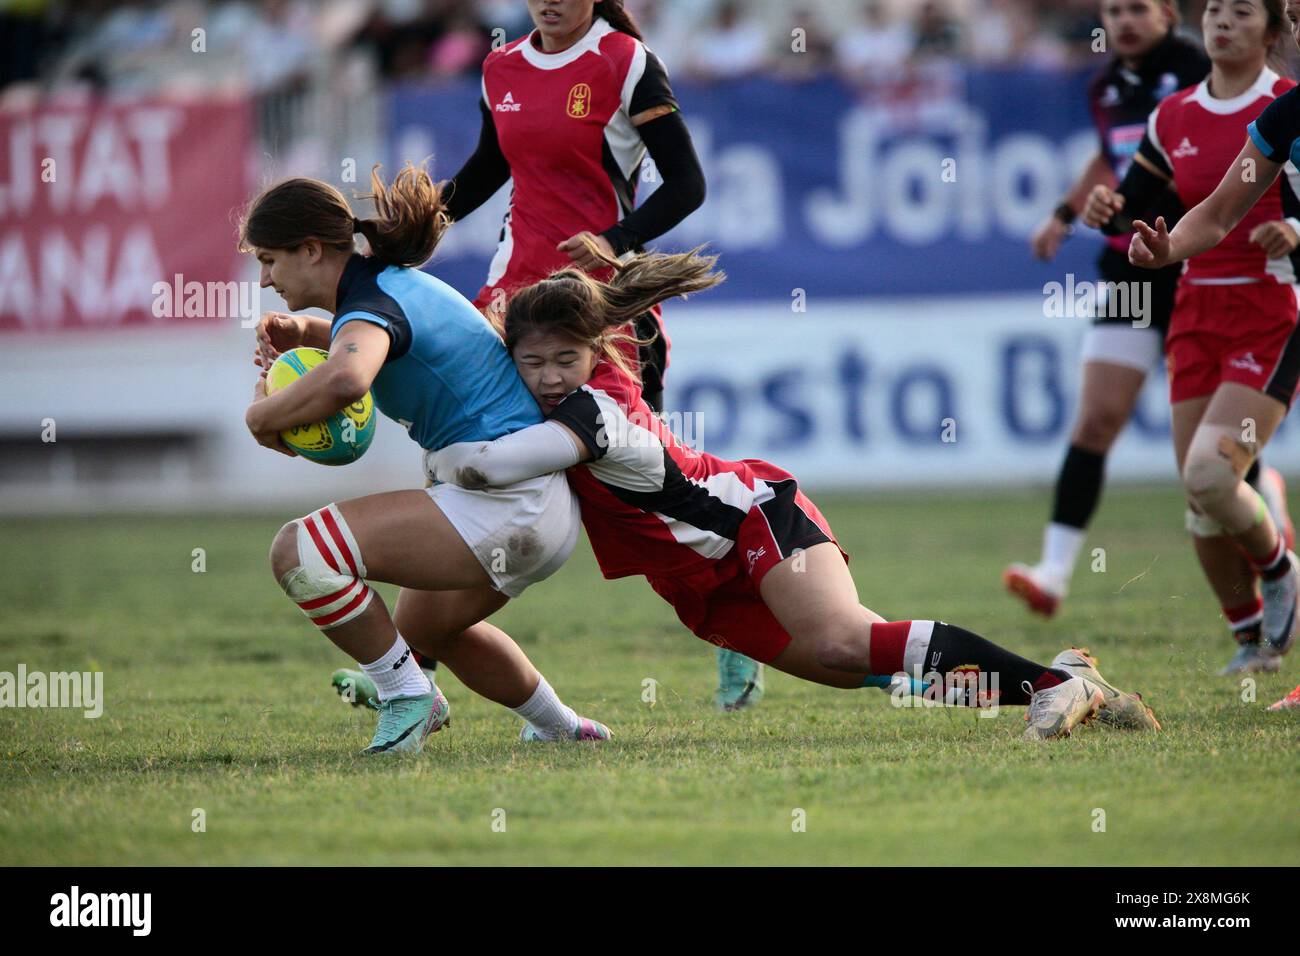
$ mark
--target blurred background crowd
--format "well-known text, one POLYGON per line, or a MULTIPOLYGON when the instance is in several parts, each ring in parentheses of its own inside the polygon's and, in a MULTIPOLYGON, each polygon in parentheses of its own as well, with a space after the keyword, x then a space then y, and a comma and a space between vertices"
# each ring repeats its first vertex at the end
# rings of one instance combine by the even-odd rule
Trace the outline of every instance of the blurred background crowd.
MULTIPOLYGON (((531 28, 524 0, 187 0, 166 3, 150 0, 0 0, 0 87, 57 89, 80 85, 131 92, 161 87, 214 89, 226 86, 262 93, 303 84, 320 61, 346 62, 358 80, 425 81, 476 73, 494 38, 513 39, 531 28), (197 43, 206 57, 191 56, 197 43)), ((729 79, 758 73, 791 78, 833 71, 854 82, 871 83, 928 60, 958 60, 977 64, 1063 68, 1093 60, 1093 30, 1099 25, 1095 0, 627 0, 650 45, 677 79, 729 79)), ((1187 29, 1195 31, 1202 1, 1187 4, 1187 29)))

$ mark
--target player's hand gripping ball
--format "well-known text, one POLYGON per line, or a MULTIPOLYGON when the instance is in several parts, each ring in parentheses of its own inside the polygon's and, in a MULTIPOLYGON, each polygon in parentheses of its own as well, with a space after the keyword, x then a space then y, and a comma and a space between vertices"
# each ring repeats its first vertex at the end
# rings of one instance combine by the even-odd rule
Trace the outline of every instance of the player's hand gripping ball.
MULTIPOLYGON (((362 398, 323 421, 299 426, 280 432, 283 442, 300 456, 324 465, 344 465, 359 459, 371 444, 375 433, 376 419, 372 394, 368 391, 362 398)), ((328 360, 328 352, 313 348, 297 347, 282 354, 272 363, 267 376, 267 394, 272 394, 305 375, 313 368, 328 360)))

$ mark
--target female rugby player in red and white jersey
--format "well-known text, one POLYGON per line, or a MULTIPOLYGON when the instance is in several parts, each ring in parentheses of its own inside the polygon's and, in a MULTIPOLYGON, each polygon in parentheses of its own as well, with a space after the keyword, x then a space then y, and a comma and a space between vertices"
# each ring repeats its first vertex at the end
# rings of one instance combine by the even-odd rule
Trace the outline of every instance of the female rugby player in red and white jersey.
MULTIPOLYGON (((704 202, 705 179, 662 61, 644 46, 638 27, 621 0, 527 0, 536 30, 488 54, 483 65, 480 138, 474 153, 444 187, 450 216, 457 222, 481 206, 508 180, 513 184, 510 204, 502 224, 501 240, 475 304, 500 311, 509 293, 572 264, 597 272, 602 268, 583 240, 610 257, 640 250, 645 243, 667 232, 704 202), (638 209, 634 206, 639 170, 648 152, 663 183, 638 209)), ((658 354, 643 357, 651 400, 658 400, 668 349, 656 312, 637 319, 639 338, 659 331, 658 354)))
POLYGON ((1276 670, 1295 635, 1298 565, 1259 494, 1241 479, 1285 416, 1300 376, 1300 342, 1295 291, 1300 245, 1300 173, 1287 159, 1290 142, 1280 149, 1267 145, 1277 135, 1274 102, 1297 85, 1268 68, 1268 59, 1286 33, 1282 0, 1209 0, 1202 26, 1213 64, 1209 79, 1165 99, 1152 115, 1137 157, 1118 194, 1094 189, 1085 218, 1125 231, 1135 226, 1130 261, 1150 270, 1188 259, 1179 287, 1166 346, 1176 459, 1190 506, 1186 521, 1199 559, 1239 648, 1223 673, 1276 670), (1148 227, 1150 198, 1172 187, 1189 211, 1170 236, 1162 216, 1148 227), (1243 150, 1238 145, 1247 126, 1253 131, 1243 150))
MULTIPOLYGON (((481 206, 507 181, 513 182, 509 208, 503 220, 500 243, 475 303, 480 309, 500 311, 509 293, 569 265, 600 271, 603 267, 587 249, 587 239, 604 255, 615 256, 634 251, 673 228, 703 203, 706 181, 661 60, 644 46, 638 26, 619 0, 527 0, 535 31, 490 53, 483 63, 480 137, 475 152, 443 187, 450 217, 457 222, 481 206), (639 170, 648 152, 662 184, 638 209, 634 205, 639 170)), ((648 405, 661 412, 663 379, 668 363, 669 344, 658 307, 631 322, 641 345, 630 344, 630 353, 640 364, 648 405)), ((756 704, 763 692, 761 665, 722 649, 718 652, 718 705, 728 710, 756 704)), ((335 688, 362 702, 368 695, 360 674, 342 670, 334 675, 335 688)), ((411 595, 400 610, 419 616, 418 596, 411 595)))
POLYGON ((966 630, 937 621, 887 621, 861 605, 845 559, 825 519, 787 471, 760 460, 726 461, 683 445, 644 402, 638 378, 619 342, 628 320, 667 298, 703 290, 721 281, 712 258, 692 254, 634 256, 622 263, 600 256, 615 272, 607 284, 578 269, 566 269, 511 296, 504 319, 505 344, 547 421, 494 441, 451 444, 426 458, 432 477, 471 488, 493 487, 562 469, 568 471, 592 547, 605 577, 644 575, 694 634, 810 681, 844 689, 879 685, 871 679, 903 672, 916 677, 935 672, 964 701, 989 689, 977 675, 996 675, 1000 704, 1029 705, 1027 738, 1060 737, 1095 713, 1117 726, 1156 730, 1160 725, 1138 696, 1124 693, 1103 681, 1091 660, 1077 650, 1066 650, 1047 666, 1028 661, 966 630))

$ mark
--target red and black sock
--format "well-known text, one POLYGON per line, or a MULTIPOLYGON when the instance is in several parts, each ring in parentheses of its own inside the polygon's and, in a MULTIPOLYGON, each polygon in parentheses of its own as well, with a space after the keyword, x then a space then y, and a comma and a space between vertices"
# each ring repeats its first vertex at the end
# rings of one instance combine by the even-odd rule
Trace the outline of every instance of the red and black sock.
POLYGON ((1261 639, 1262 600, 1256 595, 1251 601, 1231 608, 1223 608, 1223 614, 1228 623, 1233 636, 1238 644, 1257 644, 1261 639))
POLYGON ((996 676, 999 704, 1027 705, 1033 692, 1058 685, 1072 676, 1066 671, 1053 669, 1021 657, 963 628, 936 621, 903 621, 872 624, 870 653, 872 674, 883 675, 919 670, 922 675, 936 673, 942 676, 947 686, 960 685, 971 686, 981 675, 996 676))
POLYGON ((1267 580, 1277 580, 1292 570, 1284 539, 1279 531, 1277 544, 1271 553, 1263 559, 1250 558, 1251 562, 1260 575, 1267 580))

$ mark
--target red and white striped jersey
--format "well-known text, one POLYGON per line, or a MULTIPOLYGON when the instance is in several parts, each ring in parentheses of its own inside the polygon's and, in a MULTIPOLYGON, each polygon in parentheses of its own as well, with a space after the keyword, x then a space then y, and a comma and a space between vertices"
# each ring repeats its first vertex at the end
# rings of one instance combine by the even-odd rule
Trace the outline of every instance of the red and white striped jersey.
MULTIPOLYGON (((1245 141, 1247 127, 1277 97, 1297 84, 1265 68, 1250 89, 1231 99, 1216 99, 1209 94, 1209 79, 1166 97, 1149 117, 1147 134, 1138 152, 1144 160, 1171 177, 1180 199, 1189 211, 1213 192, 1237 157, 1245 141)), ((1262 223, 1300 216, 1300 203, 1295 195, 1300 186, 1300 172, 1288 161, 1285 172, 1219 245, 1189 260, 1182 277, 1188 282, 1256 281, 1269 279, 1286 284, 1296 283, 1300 254, 1270 260, 1260 245, 1249 242, 1250 231, 1262 223)), ((1291 224, 1300 231, 1300 220, 1291 224)))
POLYGON ((580 231, 603 232, 633 211, 637 173, 647 150, 630 118, 655 106, 677 106, 663 65, 638 39, 616 30, 598 16, 585 36, 569 49, 547 54, 532 43, 535 32, 490 53, 483 63, 483 103, 491 113, 502 153, 508 162, 514 186, 499 245, 476 303, 487 304, 498 287, 508 294, 570 264, 570 257, 555 247, 580 231))
POLYGON ((727 555, 734 548, 739 527, 752 508, 774 496, 767 480, 780 481, 793 477, 775 466, 759 460, 726 461, 684 445, 642 399, 639 383, 612 363, 602 359, 586 384, 566 397, 547 418, 567 426, 580 437, 594 458, 568 471, 570 483, 579 500, 583 522, 603 574, 610 578, 634 575, 670 576, 695 571, 727 555))

